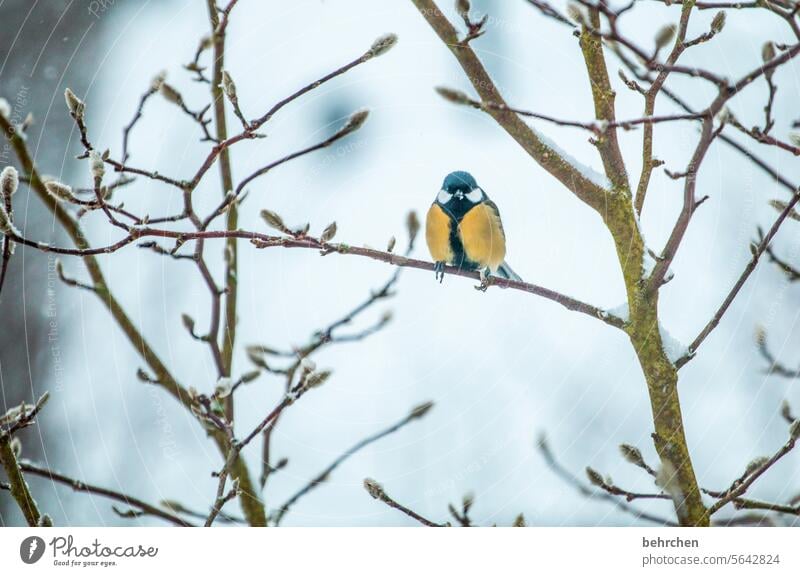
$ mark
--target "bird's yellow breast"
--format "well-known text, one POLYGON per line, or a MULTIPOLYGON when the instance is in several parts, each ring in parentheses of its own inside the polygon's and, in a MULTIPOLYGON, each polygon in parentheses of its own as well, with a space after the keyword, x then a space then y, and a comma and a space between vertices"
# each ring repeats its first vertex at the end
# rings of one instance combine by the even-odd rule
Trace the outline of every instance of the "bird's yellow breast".
POLYGON ((426 220, 426 239, 429 250, 432 257, 435 262, 439 262, 452 263, 454 256, 450 242, 451 219, 447 213, 445 213, 439 205, 434 203, 429 209, 426 220))
POLYGON ((497 269, 504 260, 506 251, 505 238, 499 216, 495 208, 489 204, 483 203, 475 206, 465 214, 459 225, 459 235, 467 258, 482 268, 488 267, 492 272, 496 272, 497 269))

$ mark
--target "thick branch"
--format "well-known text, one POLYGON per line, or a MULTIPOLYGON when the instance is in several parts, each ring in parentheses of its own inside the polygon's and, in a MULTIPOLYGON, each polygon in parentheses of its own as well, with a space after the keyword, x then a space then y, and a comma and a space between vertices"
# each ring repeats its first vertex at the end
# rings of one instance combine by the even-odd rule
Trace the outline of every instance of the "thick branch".
POLYGON ((32 495, 23 475, 15 454, 10 442, 10 437, 5 436, 0 439, 0 461, 9 481, 9 489, 11 494, 24 516, 29 526, 33 527, 38 526, 41 516, 40 512, 35 500, 32 495))
MULTIPOLYGON (((584 26, 580 35, 580 43, 592 92, 596 118, 610 125, 596 141, 596 145, 602 158, 606 174, 616 190, 630 193, 627 173, 618 141, 616 128, 613 124, 616 120, 615 100, 616 94, 610 83, 601 38, 584 26)), ((594 9, 589 11, 593 29, 598 29, 600 25, 599 11, 594 9)))
POLYGON ((499 108, 488 108, 489 112, 496 121, 536 162, 557 179, 582 200, 599 211, 603 210, 606 191, 604 187, 590 178, 549 145, 514 113, 507 110, 505 101, 481 62, 467 43, 459 40, 457 31, 432 0, 412 0, 417 9, 456 58, 482 101, 498 104, 499 108))

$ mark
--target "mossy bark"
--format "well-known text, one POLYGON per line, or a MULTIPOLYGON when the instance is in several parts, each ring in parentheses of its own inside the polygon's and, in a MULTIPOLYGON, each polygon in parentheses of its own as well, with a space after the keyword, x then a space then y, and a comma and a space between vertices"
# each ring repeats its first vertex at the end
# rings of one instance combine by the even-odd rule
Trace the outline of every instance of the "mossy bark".
POLYGON ((19 468, 16 457, 10 444, 10 438, 3 438, 0 442, 0 462, 5 471, 9 481, 11 495, 15 499, 29 526, 38 526, 40 518, 40 514, 37 505, 19 468))
POLYGON ((692 526, 709 526, 708 511, 703 503, 686 441, 678 391, 678 371, 665 352, 659 328, 658 313, 658 290, 649 290, 642 265, 646 247, 639 231, 629 195, 620 194, 610 198, 604 219, 613 236, 626 287, 630 316, 625 328, 636 354, 647 384, 655 432, 654 443, 663 466, 673 467, 675 471, 669 487, 674 499, 677 516, 681 525, 692 526))

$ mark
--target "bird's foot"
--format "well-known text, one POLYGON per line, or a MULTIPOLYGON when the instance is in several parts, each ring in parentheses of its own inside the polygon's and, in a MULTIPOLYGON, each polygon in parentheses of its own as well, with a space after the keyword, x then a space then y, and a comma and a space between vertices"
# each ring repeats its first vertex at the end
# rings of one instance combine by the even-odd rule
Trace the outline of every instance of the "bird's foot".
POLYGON ((436 280, 438 280, 442 284, 444 276, 444 271, 445 263, 441 261, 437 261, 434 268, 435 276, 436 280))
POLYGON ((488 269, 483 268, 479 270, 480 281, 480 285, 474 287, 476 288, 474 289, 484 292, 487 290, 490 284, 490 275, 488 269))

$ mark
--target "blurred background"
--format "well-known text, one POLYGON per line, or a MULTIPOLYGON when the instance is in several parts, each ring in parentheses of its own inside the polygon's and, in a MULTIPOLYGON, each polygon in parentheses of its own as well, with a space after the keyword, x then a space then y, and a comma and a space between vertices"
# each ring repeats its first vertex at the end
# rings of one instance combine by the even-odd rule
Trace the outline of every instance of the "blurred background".
MULTIPOLYGON (((273 436, 273 454, 290 462, 270 479, 263 497, 273 509, 355 441, 398 420, 421 401, 435 401, 431 414, 354 456, 286 515, 283 525, 406 525, 414 522, 369 497, 361 485, 365 476, 376 478, 392 497, 436 521, 447 520, 447 504, 473 492, 475 523, 509 525, 521 511, 530 525, 629 525, 638 521, 605 503, 585 499, 552 473, 536 449, 536 437, 544 431, 558 460, 579 476, 590 465, 629 490, 651 491, 652 481, 618 455, 621 442, 639 446, 650 464, 656 463, 647 388, 625 334, 542 299, 514 291, 477 292, 466 279, 447 277, 440 286, 429 272, 405 270, 392 300, 385 301, 352 328, 371 325, 388 308, 395 314, 388 328, 360 343, 328 347, 315 360, 335 373, 329 383, 287 410, 273 436)), ((245 115, 257 117, 290 92, 362 54, 379 34, 395 31, 401 40, 393 51, 344 75, 285 108, 266 128, 268 137, 233 148, 235 178, 332 133, 353 110, 366 106, 372 113, 366 127, 339 145, 280 167, 253 185, 239 217, 242 229, 264 229, 258 212, 269 207, 291 224, 310 222, 315 234, 335 219, 340 241, 383 249, 391 235, 404 245, 406 212, 424 214, 448 172, 467 169, 500 207, 508 240, 508 261, 524 279, 608 308, 624 302, 624 290, 611 240, 600 219, 541 169, 486 115, 444 102, 432 89, 439 84, 472 92, 462 71, 410 2, 303 0, 289 3, 242 1, 230 20, 227 60, 245 115)), ((155 502, 170 498, 202 511, 213 501, 221 457, 194 418, 165 393, 136 379, 141 360, 93 293, 63 286, 54 275, 52 256, 18 248, 0 304, 0 410, 51 391, 50 403, 23 437, 23 455, 81 479, 155 502)), ((204 107, 209 91, 185 70, 208 27, 205 3, 176 0, 114 2, 92 15, 89 2, 7 0, 0 4, 0 93, 20 116, 35 115, 28 142, 41 170, 79 188, 89 183, 87 165, 74 159, 83 150, 62 99, 66 87, 85 99, 92 142, 119 157, 123 131, 153 76, 163 69, 193 109, 204 107)), ((789 366, 800 361, 798 323, 800 292, 776 266, 762 263, 721 324, 679 376, 689 446, 701 485, 718 490, 728 485, 754 457, 773 453, 788 434, 779 414, 782 399, 800 405, 797 383, 769 375, 753 341, 757 325, 767 327, 772 348, 789 366)), ((701 169, 697 194, 711 196, 697 213, 674 264, 675 278, 662 291, 663 324, 679 342, 689 343, 706 323, 750 258, 749 243, 776 216, 767 201, 787 194, 730 148, 717 142, 701 169)), ((234 375, 251 369, 243 346, 259 343, 283 348, 305 344, 311 334, 362 301, 394 272, 388 265, 361 258, 317 255, 313 250, 259 250, 240 244, 240 318, 234 375)), ((590 91, 577 41, 566 28, 544 17, 524 1, 485 1, 472 5, 489 16, 485 35, 472 43, 510 104, 556 117, 588 120, 593 117, 590 91)), ((208 348, 188 338, 179 318, 187 312, 205 327, 209 308, 207 289, 193 266, 132 247, 100 259, 109 283, 134 321, 183 384, 210 393, 217 381, 208 348)), ((180 178, 189 177, 208 152, 196 126, 163 98, 154 98, 131 136, 131 163, 180 178)), ((755 11, 733 12, 718 39, 688 51, 686 60, 736 78, 759 65, 764 41, 790 41, 782 21, 755 11)), ((157 519, 119 519, 108 501, 30 477, 38 504, 60 525, 149 525, 157 519)), ((681 206, 680 183, 655 170, 641 224, 651 248, 661 250, 681 206)), ((268 375, 237 392, 237 430, 250 430, 283 396, 283 380, 268 375)), ((673 171, 684 170, 698 133, 695 124, 659 124, 654 153, 673 171)), ((123 192, 126 206, 155 216, 180 212, 180 195, 163 184, 140 180, 123 192)), ((38 200, 24 188, 15 198, 17 223, 29 238, 68 243, 38 200)), ((756 484, 753 497, 785 501, 800 490, 800 459, 791 455, 756 484)), ((624 31, 648 47, 661 24, 677 21, 679 9, 647 2, 624 18, 624 31)), ((776 133, 784 138, 797 115, 797 65, 777 70, 776 133)), ((582 162, 601 170, 600 160, 583 131, 533 123, 582 162)), ((758 81, 730 106, 747 127, 762 121, 767 85, 758 81)), ((621 119, 641 116, 642 101, 615 77, 620 64, 608 56, 621 119)), ((760 147, 759 154, 794 182, 800 180, 798 160, 775 148, 760 147)), ((673 88, 698 107, 714 97, 709 84, 671 78, 673 88)), ((636 179, 641 163, 641 130, 620 134, 629 173, 636 179)), ((212 209, 221 195, 215 168, 194 195, 200 209, 212 209)), ((100 214, 82 221, 94 245, 119 237, 100 214)), ((776 250, 797 255, 800 224, 788 222, 775 242, 776 250)), ((9 497, 0 495, 0 523, 19 526, 23 520, 9 497)), ((713 12, 693 13, 689 36, 707 31, 713 12)), ((223 245, 209 242, 205 251, 221 278, 223 245)), ((254 477, 260 472, 260 442, 245 451, 254 477)), ((86 272, 78 259, 64 258, 66 274, 81 279, 86 272)), ((655 502, 641 508, 670 516, 671 504, 655 502)), ((421 238, 413 255, 429 258, 421 238)), ((6 146, 0 162, 17 165, 6 146)), ((675 110, 663 97, 656 112, 675 110)), ((438 3, 454 18, 451 2, 438 3)))

